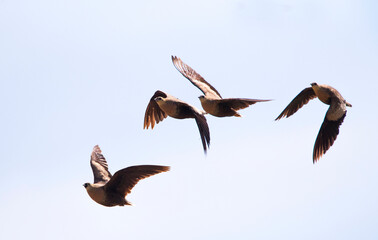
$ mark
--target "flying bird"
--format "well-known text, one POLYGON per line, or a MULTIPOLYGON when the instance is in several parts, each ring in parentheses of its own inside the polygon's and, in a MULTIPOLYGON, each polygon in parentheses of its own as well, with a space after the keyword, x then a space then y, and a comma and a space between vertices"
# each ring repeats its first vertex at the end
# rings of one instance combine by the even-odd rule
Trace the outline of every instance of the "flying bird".
POLYGON ((221 117, 226 117, 233 116, 240 117, 242 116, 236 111, 242 109, 249 107, 249 106, 258 102, 261 102, 272 101, 270 100, 250 99, 246 98, 222 98, 218 91, 211 85, 199 74, 186 64, 179 58, 175 56, 172 56, 172 61, 176 69, 194 85, 202 91, 204 95, 201 95, 199 98, 202 106, 205 111, 210 114, 214 116, 221 117))
POLYGON ((346 101, 336 89, 330 86, 321 84, 320 86, 316 83, 311 83, 311 87, 306 88, 299 93, 289 104, 283 111, 275 120, 278 120, 284 117, 289 117, 299 110, 302 106, 306 104, 311 100, 317 97, 320 101, 330 106, 325 116, 324 120, 322 124, 315 142, 313 153, 313 163, 319 160, 320 157, 327 152, 327 151, 333 144, 336 139, 339 132, 339 128, 343 121, 345 117, 347 112, 346 107, 352 107, 352 105, 346 101))
POLYGON ((169 171, 170 167, 153 165, 143 165, 127 167, 118 171, 112 176, 108 169, 108 165, 106 160, 102 154, 98 144, 93 149, 90 162, 94 177, 94 184, 86 183, 83 185, 92 199, 99 204, 109 207, 118 206, 130 205, 132 204, 125 199, 126 195, 130 193, 132 189, 138 182, 138 181, 159 173, 169 171))
POLYGON ((148 129, 150 125, 152 130, 156 124, 162 121, 168 116, 178 119, 195 118, 200 134, 204 151, 206 154, 207 148, 210 144, 210 134, 209 129, 205 115, 204 117, 205 112, 201 111, 194 107, 170 95, 158 90, 151 98, 148 105, 145 113, 144 122, 144 129, 148 129))

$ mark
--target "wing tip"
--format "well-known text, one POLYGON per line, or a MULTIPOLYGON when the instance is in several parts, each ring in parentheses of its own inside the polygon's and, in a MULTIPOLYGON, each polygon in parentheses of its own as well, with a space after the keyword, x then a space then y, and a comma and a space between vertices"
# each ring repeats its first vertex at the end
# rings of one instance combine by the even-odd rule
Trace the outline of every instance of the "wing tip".
POLYGON ((283 114, 281 114, 274 120, 277 121, 285 117, 283 114))
POLYGON ((162 172, 167 172, 171 170, 171 167, 169 166, 161 166, 162 172))
POLYGON ((102 152, 98 144, 97 144, 93 147, 93 151, 91 152, 96 153, 101 153, 102 152))

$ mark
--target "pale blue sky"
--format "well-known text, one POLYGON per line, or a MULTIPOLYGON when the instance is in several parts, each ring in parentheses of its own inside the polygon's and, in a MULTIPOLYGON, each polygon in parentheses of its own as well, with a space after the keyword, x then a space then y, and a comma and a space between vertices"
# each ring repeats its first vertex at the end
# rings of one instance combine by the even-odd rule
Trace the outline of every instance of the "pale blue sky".
POLYGON ((145 1, 41 1, 21 1, 0 0, 0 81, 2 166, 0 204, 0 239, 102 239, 106 238, 153 239, 378 239, 378 161, 375 149, 378 145, 378 116, 374 106, 378 90, 378 5, 376 1, 355 1, 243 0, 183 1, 179 0, 145 1), (202 93, 181 76, 171 63, 170 55, 177 55, 209 81, 225 97, 243 97, 275 99, 240 111, 242 118, 219 118, 207 116, 211 134, 211 146, 205 158, 195 120, 166 119, 152 131, 142 130, 145 107, 157 88, 200 108, 198 97, 202 93), (159 164, 172 166, 172 171, 141 181, 127 198, 135 206, 107 208, 98 205, 89 198, 82 184, 94 179, 88 162, 94 144, 100 144, 112 173, 124 167, 142 164, 159 164), (313 100, 290 118, 275 122, 275 118, 297 94, 312 82, 332 85, 354 106, 349 109, 335 144, 317 164, 312 164, 313 145, 327 109, 319 100, 313 100))

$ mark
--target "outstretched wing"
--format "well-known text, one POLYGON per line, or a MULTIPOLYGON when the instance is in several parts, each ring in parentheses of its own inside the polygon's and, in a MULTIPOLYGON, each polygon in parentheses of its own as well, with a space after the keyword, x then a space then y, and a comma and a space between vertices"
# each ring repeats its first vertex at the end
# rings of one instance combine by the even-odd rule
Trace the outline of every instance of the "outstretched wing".
POLYGON ((316 95, 314 91, 311 87, 307 88, 306 88, 299 93, 289 104, 283 111, 275 120, 278 120, 284 117, 289 117, 295 113, 296 112, 304 105, 308 103, 311 99, 316 98, 316 95))
POLYGON ((228 98, 220 100, 219 99, 219 104, 220 106, 225 105, 226 108, 227 106, 233 109, 233 110, 237 110, 246 108, 249 106, 258 102, 263 102, 270 101, 272 100, 262 100, 256 99, 238 98, 228 98))
POLYGON ((124 196, 130 193, 132 189, 139 181, 143 179, 159 173, 169 171, 170 167, 166 166, 148 165, 140 165, 138 166, 134 166, 125 168, 120 170, 116 172, 109 182, 104 187, 106 191, 114 191, 124 196))
POLYGON ((106 161, 106 160, 102 154, 101 150, 98 145, 95 145, 92 152, 91 157, 90 163, 91 165, 94 177, 94 183, 103 182, 105 183, 110 180, 112 176, 110 172, 108 170, 108 165, 106 161))
POLYGON ((223 98, 221 96, 215 88, 211 85, 199 74, 186 64, 179 58, 175 56, 172 56, 172 61, 177 70, 185 77, 194 85, 202 91, 206 97, 221 98, 223 98))
POLYGON ((159 90, 155 92, 155 93, 151 98, 148 105, 145 113, 144 122, 144 129, 148 129, 151 124, 151 129, 153 129, 155 125, 155 123, 157 124, 162 121, 167 117, 167 114, 163 111, 161 109, 154 99, 157 97, 161 97, 165 98, 168 96, 163 92, 159 90))
POLYGON ((346 107, 345 103, 341 102, 340 103, 340 99, 335 98, 331 99, 331 104, 327 112, 315 142, 313 153, 313 163, 319 160, 320 157, 327 152, 327 151, 333 144, 337 137, 339 133, 339 128, 343 122, 346 115, 346 107))

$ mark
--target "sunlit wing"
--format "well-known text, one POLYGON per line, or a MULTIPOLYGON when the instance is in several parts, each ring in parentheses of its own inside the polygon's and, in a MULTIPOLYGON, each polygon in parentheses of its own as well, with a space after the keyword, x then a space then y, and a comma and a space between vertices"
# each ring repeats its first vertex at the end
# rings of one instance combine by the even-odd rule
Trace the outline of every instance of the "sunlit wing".
POLYGON ((102 154, 101 150, 97 144, 93 149, 90 162, 92 169, 94 177, 94 183, 102 182, 106 182, 110 180, 112 176, 110 172, 108 170, 108 165, 106 161, 106 160, 102 154))
POLYGON ((211 85, 199 74, 186 64, 179 58, 175 56, 172 56, 172 61, 177 70, 185 77, 194 85, 202 91, 206 97, 219 98, 221 98, 221 96, 215 88, 211 85))
POLYGON ((155 126, 155 122, 157 124, 162 121, 167 117, 167 114, 163 111, 161 110, 159 106, 154 99, 157 97, 167 97, 167 95, 163 92, 159 90, 155 92, 155 93, 151 98, 148 105, 146 109, 144 120, 144 129, 148 129, 150 125, 152 130, 155 126))

